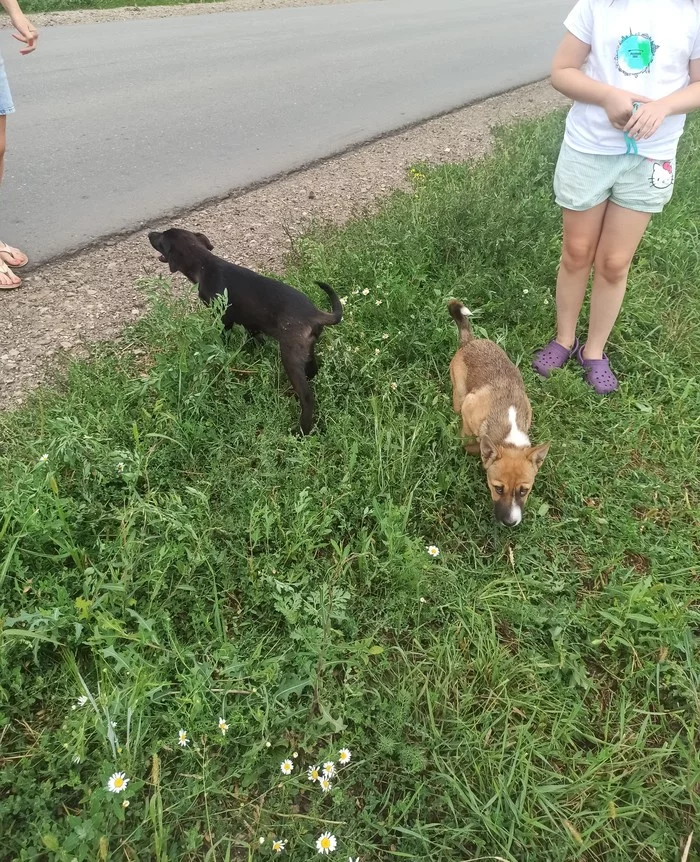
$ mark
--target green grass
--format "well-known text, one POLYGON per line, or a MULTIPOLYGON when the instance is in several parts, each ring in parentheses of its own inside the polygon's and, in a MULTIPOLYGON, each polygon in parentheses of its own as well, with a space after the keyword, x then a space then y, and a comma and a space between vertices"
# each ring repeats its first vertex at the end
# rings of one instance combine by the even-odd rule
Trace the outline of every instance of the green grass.
POLYGON ((285 837, 290 861, 315 859, 314 839, 327 828, 338 837, 340 860, 538 860, 673 861, 700 814, 698 513, 700 190, 700 122, 691 125, 679 164, 677 196, 643 241, 610 354, 624 381, 620 394, 603 401, 591 393, 572 368, 543 383, 528 368, 531 351, 550 337, 561 225, 550 191, 562 117, 503 132, 494 156, 478 165, 425 169, 412 194, 394 196, 381 213, 338 230, 319 230, 299 243, 287 276, 326 307, 313 279, 326 279, 348 298, 345 321, 322 336, 318 431, 305 440, 290 433, 298 418, 273 343, 249 349, 238 331, 224 342, 213 313, 171 301, 167 283, 153 285, 155 309, 120 345, 73 366, 63 392, 39 394, 28 407, 0 418, 0 828, 4 859, 217 860, 271 858, 270 836, 285 837), (448 364, 457 340, 445 303, 454 294, 478 312, 475 323, 521 363, 534 408, 536 440, 554 440, 521 527, 512 532, 495 526, 480 464, 462 454, 450 402, 448 364), (299 770, 335 754, 343 744, 354 754, 330 795, 324 797, 299 770), (129 775, 128 809, 103 787, 116 769, 129 775), (280 762, 297 750, 295 776, 282 778, 280 762), (177 748, 178 729, 186 729, 193 744, 177 748), (225 738, 216 729, 220 716, 230 724, 225 738), (435 561, 424 550, 431 542, 441 549, 435 561))
POLYGON ((129 2, 129 0, 22 0, 22 9, 28 15, 39 13, 65 11, 76 11, 90 9, 109 9, 127 7, 141 7, 195 4, 203 2, 215 2, 215 0, 138 0, 138 2, 129 2))

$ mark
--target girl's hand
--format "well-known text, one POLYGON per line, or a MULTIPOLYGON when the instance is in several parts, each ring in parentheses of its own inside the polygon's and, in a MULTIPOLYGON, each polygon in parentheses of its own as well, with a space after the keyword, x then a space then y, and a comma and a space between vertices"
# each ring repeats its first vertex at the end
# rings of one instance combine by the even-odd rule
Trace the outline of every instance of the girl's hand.
POLYGON ((25 55, 29 54, 37 48, 38 32, 23 14, 19 14, 12 18, 12 23, 14 27, 18 32, 12 36, 19 41, 25 44, 26 48, 20 49, 20 54, 25 55))
MULTIPOLYGON (((617 129, 621 131, 625 130, 632 118, 634 113, 634 104, 639 102, 641 106, 649 101, 646 97, 627 92, 619 89, 612 89, 603 101, 601 106, 606 112, 611 124, 617 129)), ((639 116, 642 109, 641 107, 635 116, 639 116)))
POLYGON ((630 119, 623 130, 632 138, 636 140, 641 140, 650 138, 658 129, 665 119, 669 116, 669 112, 662 99, 641 105, 636 113, 630 119))

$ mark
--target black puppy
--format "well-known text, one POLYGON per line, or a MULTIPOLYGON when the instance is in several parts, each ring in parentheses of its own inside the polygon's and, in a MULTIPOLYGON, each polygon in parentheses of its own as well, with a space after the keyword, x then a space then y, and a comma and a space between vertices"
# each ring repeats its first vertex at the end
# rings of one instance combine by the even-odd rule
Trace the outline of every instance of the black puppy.
POLYGON ((227 292, 227 307, 223 317, 224 327, 229 330, 233 324, 241 324, 252 337, 262 333, 278 340, 284 368, 301 404, 300 428, 303 434, 309 434, 313 423, 314 395, 308 382, 316 375, 318 368, 314 353, 315 344, 325 326, 338 324, 342 318, 342 304, 333 290, 326 284, 318 283, 331 300, 333 314, 321 311, 303 294, 290 286, 224 260, 212 254, 213 245, 204 234, 174 228, 161 232, 149 232, 149 242, 160 254, 160 261, 169 264, 171 272, 180 272, 197 285, 200 299, 208 306, 216 296, 227 292))

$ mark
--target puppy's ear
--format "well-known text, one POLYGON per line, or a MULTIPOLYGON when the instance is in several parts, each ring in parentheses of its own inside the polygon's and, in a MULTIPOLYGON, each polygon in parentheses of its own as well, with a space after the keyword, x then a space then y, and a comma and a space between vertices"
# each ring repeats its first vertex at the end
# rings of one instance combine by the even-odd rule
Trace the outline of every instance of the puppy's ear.
POLYGON ((203 244, 209 251, 213 250, 213 245, 206 235, 198 232, 194 234, 203 244))
POLYGON ((177 243, 173 241, 166 231, 162 236, 161 245, 163 256, 168 264, 171 273, 182 272, 182 259, 177 247, 177 243))
POLYGON ((539 470, 547 455, 551 445, 551 442, 546 442, 535 447, 531 447, 528 453, 528 458, 532 463, 536 471, 539 470))
POLYGON ((480 452, 483 465, 485 469, 487 469, 502 456, 498 448, 488 436, 483 436, 480 440, 480 452))

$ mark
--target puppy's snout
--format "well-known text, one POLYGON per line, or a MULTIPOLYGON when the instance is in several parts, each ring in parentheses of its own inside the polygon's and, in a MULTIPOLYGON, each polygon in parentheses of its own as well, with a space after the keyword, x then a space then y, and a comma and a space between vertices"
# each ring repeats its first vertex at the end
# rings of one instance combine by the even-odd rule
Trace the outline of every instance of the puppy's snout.
POLYGON ((495 515, 497 520, 504 526, 513 527, 519 525, 522 520, 522 509, 519 504, 514 501, 512 503, 504 505, 502 504, 495 506, 495 515))

